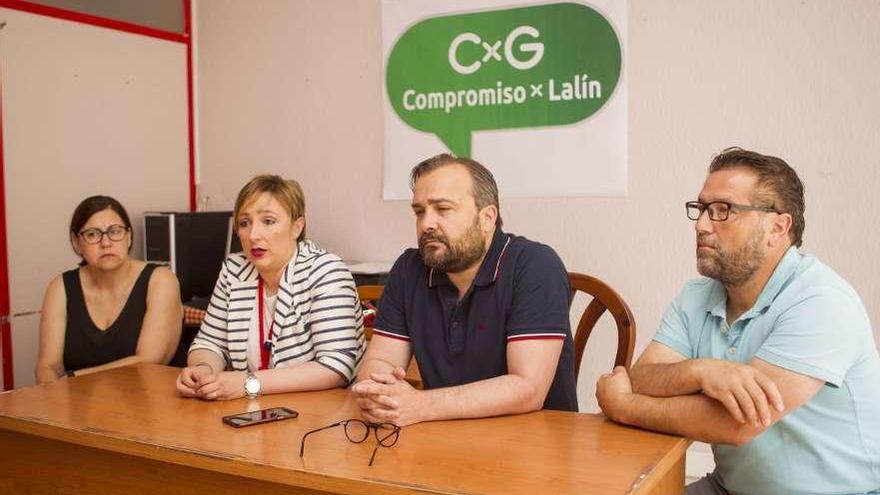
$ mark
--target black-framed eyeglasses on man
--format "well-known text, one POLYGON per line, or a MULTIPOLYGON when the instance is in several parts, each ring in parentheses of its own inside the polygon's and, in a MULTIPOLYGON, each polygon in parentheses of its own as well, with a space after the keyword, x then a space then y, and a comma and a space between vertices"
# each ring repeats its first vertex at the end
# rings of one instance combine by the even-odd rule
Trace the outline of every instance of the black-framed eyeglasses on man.
POLYGON ((754 206, 738 204, 724 201, 713 201, 708 203, 704 203, 699 201, 689 201, 685 203, 687 216, 690 220, 697 221, 704 211, 708 211, 709 219, 716 222, 722 222, 728 219, 731 210, 752 211, 758 211, 772 213, 779 213, 776 209, 769 207, 754 206))
POLYGON ((96 244, 100 243, 105 234, 111 241, 116 242, 120 241, 125 237, 129 230, 129 228, 123 225, 115 224, 110 226, 106 230, 102 230, 95 228, 85 229, 77 234, 88 244, 96 244))
POLYGON ((347 438, 350 442, 357 443, 361 443, 365 441, 369 435, 370 430, 373 430, 377 442, 370 457, 369 466, 372 466, 379 447, 391 447, 395 445, 399 438, 401 427, 390 423, 370 423, 357 419, 348 419, 331 424, 308 432, 303 435, 300 448, 300 458, 304 456, 305 441, 308 436, 314 433, 339 426, 343 426, 347 438))

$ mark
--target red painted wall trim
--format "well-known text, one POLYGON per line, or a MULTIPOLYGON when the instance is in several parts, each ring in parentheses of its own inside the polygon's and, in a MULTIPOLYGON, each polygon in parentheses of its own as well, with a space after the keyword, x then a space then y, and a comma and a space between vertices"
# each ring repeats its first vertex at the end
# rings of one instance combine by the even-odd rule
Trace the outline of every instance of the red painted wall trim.
POLYGON ((0 7, 5 7, 21 11, 102 27, 171 41, 185 43, 187 38, 185 34, 172 32, 126 22, 78 12, 71 11, 34 3, 23 0, 0 0, 0 7))
POLYGON ((195 160, 195 142, 194 129, 195 125, 194 108, 193 73, 192 52, 192 31, 191 8, 191 0, 183 0, 185 19, 187 90, 188 135, 189 147, 189 205, 190 211, 196 211, 196 193, 195 160))
MULTIPOLYGON (((0 315, 10 315, 10 293, 9 288, 7 242, 5 191, 4 175, 5 171, 2 117, 2 80, 0 80, 0 315)), ((9 319, 0 323, 0 352, 2 352, 2 360, 3 390, 10 390, 14 387, 12 359, 11 324, 9 319)))

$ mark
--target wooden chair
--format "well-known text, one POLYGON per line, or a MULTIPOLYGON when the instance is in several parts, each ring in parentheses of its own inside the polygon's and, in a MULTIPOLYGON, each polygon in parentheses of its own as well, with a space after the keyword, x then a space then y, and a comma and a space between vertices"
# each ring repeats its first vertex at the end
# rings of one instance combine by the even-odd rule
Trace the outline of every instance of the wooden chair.
MULTIPOLYGON (((378 306, 378 302, 382 295, 385 286, 377 285, 363 285, 357 287, 358 296, 365 311, 376 311, 378 306)), ((419 370, 415 359, 411 359, 410 363, 407 369, 406 380, 415 387, 420 389, 423 387, 419 370)), ((365 339, 370 340, 373 334, 373 328, 365 323, 365 339)))
POLYGON ((570 272, 569 276, 572 293, 572 301, 579 290, 593 297, 581 316, 574 338, 575 358, 574 374, 577 381, 584 350, 595 325, 605 311, 609 311, 616 322, 618 337, 618 343, 614 366, 624 366, 629 368, 632 361, 636 336, 636 324, 632 312, 620 295, 604 282, 594 277, 578 273, 570 272))
MULTIPOLYGON (((373 311, 373 315, 377 310, 378 302, 381 297, 384 287, 380 285, 364 285, 360 286, 357 286, 357 293, 365 312, 368 311, 373 311)), ((373 331, 372 325, 368 327, 365 323, 365 337, 368 341, 372 338, 373 331)))

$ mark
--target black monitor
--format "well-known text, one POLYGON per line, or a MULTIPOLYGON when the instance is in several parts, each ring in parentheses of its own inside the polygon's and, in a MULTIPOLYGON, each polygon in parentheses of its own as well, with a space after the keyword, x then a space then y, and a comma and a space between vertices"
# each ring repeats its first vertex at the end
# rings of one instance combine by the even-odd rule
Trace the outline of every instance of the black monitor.
POLYGON ((231 212, 226 211, 218 212, 165 212, 145 213, 144 222, 145 261, 167 264, 177 276, 180 283, 182 301, 187 302, 193 299, 210 297, 228 248, 231 212))

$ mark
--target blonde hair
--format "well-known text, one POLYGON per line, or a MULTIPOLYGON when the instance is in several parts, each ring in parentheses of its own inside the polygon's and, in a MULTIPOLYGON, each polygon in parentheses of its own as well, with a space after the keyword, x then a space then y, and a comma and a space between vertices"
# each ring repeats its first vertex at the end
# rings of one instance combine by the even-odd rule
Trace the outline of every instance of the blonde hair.
MULTIPOLYGON (((305 198, 302 188, 296 180, 287 180, 277 175, 263 174, 254 177, 241 189, 235 202, 233 215, 236 220, 244 205, 257 195, 265 192, 269 193, 287 209, 290 214, 292 221, 305 216, 305 198)), ((297 242, 304 240, 306 232, 305 225, 297 238, 297 242)))

